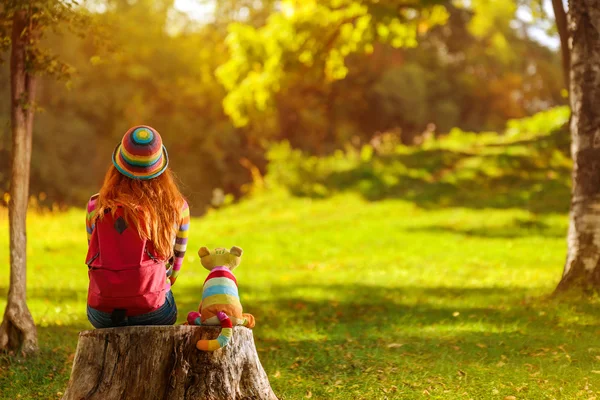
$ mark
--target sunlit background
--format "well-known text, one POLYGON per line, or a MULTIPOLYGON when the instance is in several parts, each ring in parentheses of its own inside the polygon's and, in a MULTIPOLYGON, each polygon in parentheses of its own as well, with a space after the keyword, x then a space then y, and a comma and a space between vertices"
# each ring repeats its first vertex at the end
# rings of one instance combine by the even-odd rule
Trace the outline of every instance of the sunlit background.
MULTIPOLYGON (((325 155, 349 147, 358 148, 389 132, 404 144, 419 144, 424 138, 444 136, 453 130, 502 132, 509 119, 521 118, 566 103, 558 40, 550 1, 425 1, 421 2, 371 1, 297 1, 91 0, 83 4, 93 13, 82 36, 66 30, 46 36, 50 50, 66 63, 61 81, 46 77, 38 102, 42 110, 36 121, 31 190, 36 199, 43 207, 83 206, 91 193, 97 191, 109 162, 112 148, 129 126, 141 123, 150 124, 160 130, 172 155, 172 165, 197 216, 207 208, 240 197, 252 181, 266 173, 270 148, 284 141, 309 155, 325 155)), ((0 191, 8 191, 8 69, 5 65, 1 75, 3 105, 0 109, 3 139, 0 143, 0 191)))
MULTIPOLYGON (((600 349, 597 299, 575 304, 548 299, 560 278, 565 257, 572 165, 567 124, 570 115, 559 39, 551 1, 493 0, 369 0, 222 0, 89 0, 83 26, 47 33, 44 43, 61 73, 43 78, 34 128, 30 207, 28 219, 28 304, 38 328, 42 356, 23 362, 0 355, 0 399, 58 399, 67 385, 79 330, 91 329, 85 314, 88 279, 84 262, 86 250, 84 205, 99 189, 113 150, 127 129, 136 124, 150 124, 162 134, 174 172, 193 210, 188 253, 173 292, 179 308, 179 323, 198 305, 206 271, 199 266, 197 248, 238 245, 244 249, 243 263, 236 271, 244 310, 256 316, 254 335, 260 358, 275 392, 283 399, 538 399, 593 399, 600 396, 600 349)), ((0 71, 0 197, 8 202, 10 136, 9 115, 9 70, 5 63, 0 71)), ((7 210, 0 206, 0 310, 4 308, 9 274, 7 210)))

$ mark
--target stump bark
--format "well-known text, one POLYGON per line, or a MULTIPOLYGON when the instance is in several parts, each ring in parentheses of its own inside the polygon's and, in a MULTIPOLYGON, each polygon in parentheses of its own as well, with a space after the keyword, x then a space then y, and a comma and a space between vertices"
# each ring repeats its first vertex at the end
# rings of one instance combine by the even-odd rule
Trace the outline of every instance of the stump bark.
POLYGON ((213 352, 203 352, 196 349, 196 342, 201 339, 216 339, 221 327, 201 327, 182 325, 178 326, 141 326, 92 330, 80 333, 71 376, 63 400, 123 400, 151 400, 155 399, 174 400, 225 400, 258 399, 277 400, 270 386, 268 378, 259 361, 251 330, 244 327, 235 327, 233 336, 226 347, 213 352))

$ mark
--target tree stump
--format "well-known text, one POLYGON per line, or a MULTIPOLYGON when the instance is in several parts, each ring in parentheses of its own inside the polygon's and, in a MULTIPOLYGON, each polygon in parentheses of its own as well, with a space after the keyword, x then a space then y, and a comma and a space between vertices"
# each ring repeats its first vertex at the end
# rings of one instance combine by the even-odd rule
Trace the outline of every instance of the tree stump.
POLYGON ((277 399, 270 386, 268 378, 259 361, 251 330, 244 327, 235 326, 233 336, 227 346, 213 352, 203 352, 195 348, 199 339, 216 339, 221 327, 180 326, 140 326, 91 330, 80 333, 71 375, 63 400, 137 400, 163 399, 168 400, 196 400, 277 399))

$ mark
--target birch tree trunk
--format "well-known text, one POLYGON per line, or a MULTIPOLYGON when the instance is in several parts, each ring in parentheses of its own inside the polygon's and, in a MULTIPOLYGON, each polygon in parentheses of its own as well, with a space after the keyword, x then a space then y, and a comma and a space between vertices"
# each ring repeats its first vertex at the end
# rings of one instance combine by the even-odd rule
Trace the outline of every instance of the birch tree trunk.
POLYGON ((568 253, 562 279, 557 288, 557 292, 574 288, 586 291, 600 289, 600 0, 571 0, 568 14, 568 25, 571 42, 570 99, 572 114, 570 130, 572 134, 572 154, 574 162, 572 178, 573 185, 568 238, 568 253))
POLYGON ((143 326, 103 329, 81 332, 74 360, 72 372, 63 400, 152 400, 156 399, 173 400, 277 400, 271 388, 266 374, 262 367, 257 354, 251 330, 244 327, 234 327, 233 337, 227 346, 213 352, 202 352, 195 347, 198 339, 214 339, 219 335, 220 327, 180 326, 143 326))
POLYGON ((0 350, 19 351, 24 355, 36 352, 38 348, 36 327, 26 303, 26 218, 28 202, 33 120, 36 83, 36 78, 27 72, 26 56, 28 40, 34 34, 29 16, 26 11, 16 11, 13 19, 10 66, 11 74, 11 117, 12 139, 12 162, 10 187, 9 214, 10 249, 10 284, 7 304, 0 330, 0 350))

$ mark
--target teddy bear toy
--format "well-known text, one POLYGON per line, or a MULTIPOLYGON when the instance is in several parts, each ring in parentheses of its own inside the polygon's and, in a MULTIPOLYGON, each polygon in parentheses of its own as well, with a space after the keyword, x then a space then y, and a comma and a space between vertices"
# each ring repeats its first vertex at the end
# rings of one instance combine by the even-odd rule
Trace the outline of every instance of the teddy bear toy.
POLYGON ((199 307, 199 312, 189 312, 187 319, 189 325, 220 325, 222 329, 216 340, 199 340, 196 345, 199 350, 206 351, 214 351, 227 345, 233 333, 232 325, 241 325, 252 329, 255 324, 255 319, 251 314, 243 313, 242 306, 239 297, 236 279, 232 271, 240 264, 243 250, 235 246, 229 250, 222 248, 217 248, 212 251, 205 247, 200 248, 198 252, 203 267, 210 271, 203 286, 202 300, 199 307))

